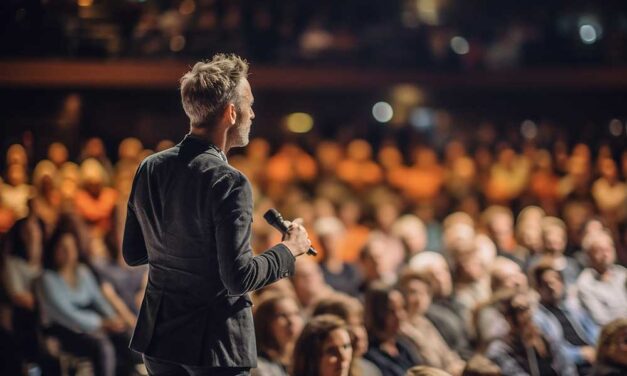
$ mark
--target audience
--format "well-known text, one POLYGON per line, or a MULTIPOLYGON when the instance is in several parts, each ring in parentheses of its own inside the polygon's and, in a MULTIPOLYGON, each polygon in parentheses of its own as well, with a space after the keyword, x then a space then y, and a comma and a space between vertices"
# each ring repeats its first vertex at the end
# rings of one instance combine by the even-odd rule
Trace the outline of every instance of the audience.
MULTIPOLYGON (((321 256, 298 258, 295 275, 254 294, 259 363, 254 375, 326 374, 332 372, 370 376, 434 373, 430 366, 452 375, 540 374, 624 374, 622 329, 611 328, 627 316, 625 198, 621 198, 627 164, 627 153, 615 161, 609 147, 601 145, 596 156, 588 145, 578 144, 571 150, 560 140, 542 150, 526 144, 518 154, 511 145, 462 144, 459 140, 442 144, 442 159, 433 146, 398 145, 388 138, 379 149, 360 138, 346 145, 338 139, 304 147, 292 142, 276 149, 267 140, 255 139, 248 150, 229 158, 250 175, 257 200, 252 245, 257 250, 281 236, 261 220, 264 211, 274 206, 288 218, 303 216, 321 256), (597 340, 598 327, 614 330, 597 340), (307 333, 298 341, 302 326, 313 325, 307 333), (297 353, 298 342, 307 349, 297 353), (411 169, 404 163, 414 157, 411 169)), ((149 268, 128 268, 120 257, 120 247, 127 200, 136 166, 150 151, 136 138, 125 139, 119 144, 117 161, 110 161, 104 141, 94 138, 86 142, 80 158, 73 158, 65 144, 51 143, 45 160, 30 160, 35 153, 18 144, 8 148, 0 182, 0 347, 13 358, 7 369, 38 369, 45 375, 58 375, 58 353, 41 344, 39 338, 57 340, 62 352, 89 359, 96 374, 133 375, 136 360, 127 350, 128 330, 134 326, 149 268)), ((170 147, 172 142, 164 139, 154 150, 170 147)))

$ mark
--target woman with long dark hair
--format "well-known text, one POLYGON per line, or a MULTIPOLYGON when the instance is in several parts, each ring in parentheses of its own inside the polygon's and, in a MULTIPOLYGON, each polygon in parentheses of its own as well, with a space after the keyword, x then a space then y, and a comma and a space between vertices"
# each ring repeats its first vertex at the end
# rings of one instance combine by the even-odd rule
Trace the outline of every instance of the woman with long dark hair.
POLYGON ((348 327, 345 321, 334 315, 321 315, 312 319, 304 328, 296 344, 294 353, 295 355, 292 376, 353 376, 353 354, 352 341, 348 327))
POLYGON ((369 336, 369 350, 363 357, 372 362, 381 370, 384 375, 397 376, 404 376, 407 370, 416 365, 420 365, 424 363, 412 341, 401 333, 401 325, 406 321, 405 300, 400 292, 383 283, 373 283, 367 291, 365 297, 365 321, 369 336))
POLYGON ((296 299, 290 296, 275 294, 263 299, 258 305, 254 313, 255 331, 258 353, 258 364, 256 369, 251 372, 256 376, 287 376, 293 357, 293 352, 296 341, 303 327, 303 320, 301 310, 296 299))

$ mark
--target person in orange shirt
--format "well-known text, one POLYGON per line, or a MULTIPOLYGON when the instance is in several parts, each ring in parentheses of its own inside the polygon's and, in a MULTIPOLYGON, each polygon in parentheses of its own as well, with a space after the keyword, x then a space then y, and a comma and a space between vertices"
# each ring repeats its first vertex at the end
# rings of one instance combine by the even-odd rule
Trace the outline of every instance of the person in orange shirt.
POLYGON ((119 193, 112 188, 104 186, 107 176, 105 171, 101 164, 95 159, 89 158, 82 163, 81 168, 82 187, 76 194, 74 202, 77 213, 86 221, 95 236, 104 236, 112 227, 112 217, 119 193))
POLYGON ((339 216, 345 227, 345 231, 341 247, 344 262, 353 263, 357 261, 361 251, 366 244, 370 231, 368 228, 360 223, 362 214, 362 210, 360 202, 354 199, 349 199, 342 202, 339 209, 339 216))
POLYGON ((416 202, 426 202, 434 200, 436 196, 440 193, 444 180, 444 171, 438 161, 437 156, 434 150, 429 148, 419 148, 414 153, 414 165, 406 170, 405 181, 403 188, 403 193, 416 202))
POLYGON ((359 139, 350 142, 347 148, 347 157, 339 163, 337 170, 338 177, 343 181, 350 185, 354 189, 360 191, 366 188, 374 186, 380 183, 384 177, 380 166, 372 160, 372 148, 368 142, 364 140, 359 139))

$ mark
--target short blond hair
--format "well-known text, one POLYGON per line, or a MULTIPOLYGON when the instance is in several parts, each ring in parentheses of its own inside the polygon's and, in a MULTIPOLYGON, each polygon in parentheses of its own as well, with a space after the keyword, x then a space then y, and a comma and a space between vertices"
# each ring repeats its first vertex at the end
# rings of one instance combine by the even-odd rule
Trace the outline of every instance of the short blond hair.
POLYGON ((190 126, 199 128, 211 126, 230 101, 239 108, 240 96, 237 89, 240 83, 248 74, 248 62, 235 54, 217 54, 210 60, 196 63, 180 80, 180 91, 183 108, 190 120, 190 126))

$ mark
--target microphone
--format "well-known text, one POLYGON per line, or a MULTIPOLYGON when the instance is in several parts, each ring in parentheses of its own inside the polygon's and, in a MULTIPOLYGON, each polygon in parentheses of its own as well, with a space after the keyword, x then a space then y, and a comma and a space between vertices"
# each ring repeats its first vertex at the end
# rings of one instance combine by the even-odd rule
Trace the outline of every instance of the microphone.
MULTIPOLYGON (((263 215, 264 219, 273 227, 279 231, 283 234, 287 234, 288 228, 283 222, 284 221, 282 216, 275 208, 271 208, 263 215)), ((317 256, 317 251, 313 247, 309 247, 307 254, 313 256, 317 256)))

